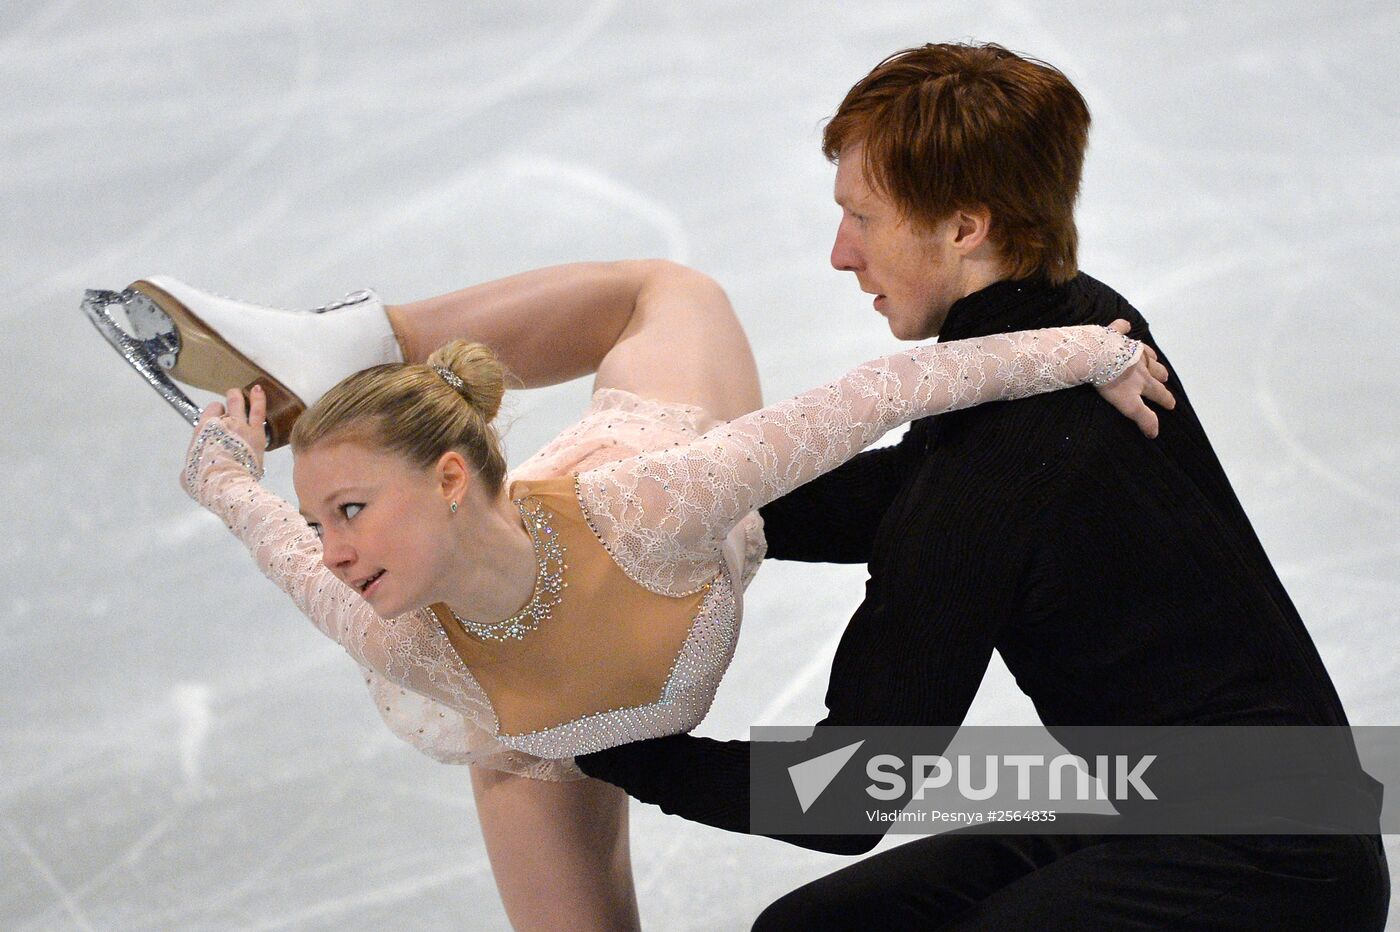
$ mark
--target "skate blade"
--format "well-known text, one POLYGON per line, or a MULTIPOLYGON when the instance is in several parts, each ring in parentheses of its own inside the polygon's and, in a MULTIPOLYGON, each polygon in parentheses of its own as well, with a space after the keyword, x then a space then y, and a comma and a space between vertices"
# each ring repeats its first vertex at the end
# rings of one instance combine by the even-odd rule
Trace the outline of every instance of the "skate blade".
POLYGON ((158 310, 142 295, 129 289, 121 292, 88 289, 80 307, 107 342, 191 425, 197 423, 200 409, 171 379, 165 370, 172 365, 179 351, 179 336, 169 318, 158 310), (122 326, 116 314, 124 315, 130 328, 130 332, 122 326), (142 305, 133 314, 133 303, 142 305))
MULTIPOLYGON (((167 371, 173 367, 180 351, 180 335, 172 320, 145 295, 130 289, 121 292, 87 289, 81 304, 82 311, 103 337, 182 418, 192 426, 198 422, 201 409, 172 380, 167 371), (118 314, 125 318, 127 327, 123 327, 118 314)), ((270 425, 264 425, 270 435, 270 425)))

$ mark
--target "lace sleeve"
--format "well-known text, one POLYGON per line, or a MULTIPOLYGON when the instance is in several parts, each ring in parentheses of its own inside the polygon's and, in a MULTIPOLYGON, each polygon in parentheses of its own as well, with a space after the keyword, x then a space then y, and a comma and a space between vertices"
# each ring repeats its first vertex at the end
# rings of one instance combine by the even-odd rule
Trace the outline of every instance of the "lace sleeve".
POLYGON ((191 443, 181 485, 197 502, 220 517, 249 550, 261 571, 284 591, 321 632, 337 642, 364 670, 367 684, 381 716, 395 734, 439 760, 455 763, 474 763, 545 779, 569 779, 578 773, 570 761, 544 761, 503 748, 493 737, 495 721, 488 699, 460 661, 429 610, 421 609, 390 619, 380 619, 365 601, 321 564, 321 543, 301 516, 289 503, 259 485, 254 457, 241 440, 213 418, 191 443))
POLYGON ((1140 344, 1106 327, 1082 326, 1020 332, 918 347, 868 362, 833 382, 719 426, 692 443, 645 453, 579 475, 580 498, 596 532, 624 568, 647 585, 674 595, 693 591, 713 577, 723 537, 744 515, 841 464, 893 428, 914 419, 998 400, 1010 400, 1087 383, 1104 385, 1121 375, 1140 356, 1140 344))

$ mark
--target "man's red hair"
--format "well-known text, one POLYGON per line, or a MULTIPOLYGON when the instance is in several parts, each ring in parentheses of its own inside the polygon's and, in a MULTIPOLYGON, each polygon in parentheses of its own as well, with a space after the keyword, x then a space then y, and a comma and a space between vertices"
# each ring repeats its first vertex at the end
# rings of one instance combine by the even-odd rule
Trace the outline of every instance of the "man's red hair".
POLYGON ((1042 275, 1059 284, 1077 274, 1077 235, 1073 213, 1080 182, 1090 117, 1085 100, 1061 72, 1045 63, 1022 57, 997 45, 931 44, 892 54, 852 87, 824 131, 823 153, 834 162, 846 147, 862 143, 865 176, 872 187, 890 197, 910 221, 929 229, 959 209, 986 206, 992 215, 990 239, 999 250, 1013 279, 1042 275))

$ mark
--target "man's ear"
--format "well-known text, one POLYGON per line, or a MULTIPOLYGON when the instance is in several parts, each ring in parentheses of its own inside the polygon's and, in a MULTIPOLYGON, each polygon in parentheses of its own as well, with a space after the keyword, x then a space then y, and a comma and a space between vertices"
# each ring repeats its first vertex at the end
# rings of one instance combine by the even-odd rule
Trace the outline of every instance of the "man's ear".
POLYGON ((992 222, 991 212, 986 206, 980 206, 958 209, 952 218, 956 225, 952 240, 953 248, 965 255, 969 255, 988 241, 992 222))

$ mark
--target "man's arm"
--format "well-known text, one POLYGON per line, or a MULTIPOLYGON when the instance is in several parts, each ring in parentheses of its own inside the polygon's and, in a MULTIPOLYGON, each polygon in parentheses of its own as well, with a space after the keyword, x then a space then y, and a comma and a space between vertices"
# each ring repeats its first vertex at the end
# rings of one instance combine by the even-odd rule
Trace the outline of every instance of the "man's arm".
POLYGON ((920 433, 917 423, 897 444, 863 452, 841 466, 760 508, 767 545, 767 558, 807 562, 867 563, 879 525, 899 488, 917 444, 911 437, 920 433))
MULTIPOLYGON (((576 763, 588 776, 617 786, 639 801, 658 806, 663 812, 727 831, 750 834, 751 778, 751 741, 723 740, 679 734, 622 745, 576 758, 576 763)), ((819 739, 823 724, 871 725, 960 723, 983 675, 991 650, 989 642, 979 661, 969 656, 959 670, 957 696, 946 719, 909 713, 921 683, 891 683, 879 699, 896 699, 894 708, 887 708, 880 702, 862 702, 825 718, 809 742, 817 754, 830 748, 819 739)), ((875 847, 882 836, 873 834, 851 835, 767 835, 795 846, 837 854, 864 854, 875 847)), ((858 689, 839 689, 834 676, 827 702, 838 692, 848 696, 860 693, 858 689)), ((921 753, 938 753, 942 748, 920 748, 921 753)), ((950 663, 956 666, 961 658, 950 657, 950 663)))
MULTIPOLYGON (((663 812, 728 831, 749 834, 751 741, 724 741, 682 734, 635 742, 576 758, 580 768, 594 778, 620 787, 637 800, 658 806, 663 812)), ((811 835, 768 835, 800 847, 837 854, 863 854, 878 845, 880 835, 811 835)))

